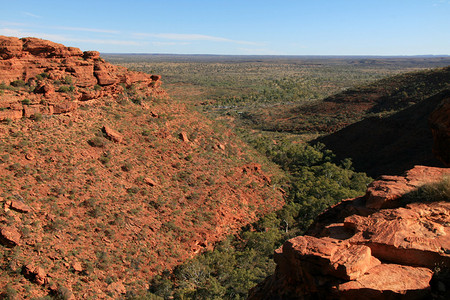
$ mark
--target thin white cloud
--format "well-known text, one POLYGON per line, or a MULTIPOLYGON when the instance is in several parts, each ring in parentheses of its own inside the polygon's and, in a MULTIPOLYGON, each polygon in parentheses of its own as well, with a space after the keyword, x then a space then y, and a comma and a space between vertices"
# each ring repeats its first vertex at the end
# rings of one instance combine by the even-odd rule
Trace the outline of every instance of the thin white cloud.
MULTIPOLYGON (((118 45, 139 46, 147 44, 144 42, 139 42, 130 40, 104 39, 90 39, 74 38, 62 35, 42 33, 24 31, 16 29, 4 28, 0 28, 0 35, 12 36, 21 37, 35 37, 50 40, 54 42, 75 43, 87 43, 91 44, 118 45)), ((70 47, 70 44, 65 45, 70 47)))
POLYGON ((47 27, 49 28, 62 30, 73 31, 93 32, 102 33, 120 34, 120 32, 118 31, 113 30, 109 30, 94 28, 75 27, 47 27))
POLYGON ((43 17, 29 12, 21 12, 24 14, 30 17, 37 18, 41 18, 43 17))
POLYGON ((145 43, 128 40, 116 40, 102 39, 104 40, 98 39, 74 39, 68 38, 68 40, 66 41, 79 42, 95 44, 99 44, 116 45, 141 46, 147 44, 145 43))
POLYGON ((191 43, 185 42, 152 42, 151 44, 155 46, 177 46, 184 45, 188 45, 191 43))
POLYGON ((11 22, 5 21, 1 21, 0 19, 0 26, 27 26, 27 24, 23 23, 11 22))
POLYGON ((10 36, 21 37, 28 36, 22 31, 17 29, 5 28, 0 28, 0 35, 10 36))
POLYGON ((17 27, 25 27, 37 29, 35 28, 49 29, 60 30, 71 31, 86 32, 103 33, 114 34, 118 34, 122 33, 120 31, 103 29, 96 28, 78 27, 55 26, 45 26, 32 24, 20 23, 11 22, 5 21, 1 21, 0 19, 0 26, 17 27))
POLYGON ((0 28, 0 34, 2 35, 20 37, 18 38, 27 37, 36 37, 53 41, 70 41, 71 39, 62 35, 50 34, 33 32, 20 30, 21 29, 4 28, 0 28))
POLYGON ((132 35, 138 38, 143 38, 150 37, 164 39, 184 41, 203 41, 224 42, 251 45, 256 45, 257 43, 246 41, 234 40, 226 38, 212 36, 199 34, 190 34, 168 33, 133 33, 132 35))

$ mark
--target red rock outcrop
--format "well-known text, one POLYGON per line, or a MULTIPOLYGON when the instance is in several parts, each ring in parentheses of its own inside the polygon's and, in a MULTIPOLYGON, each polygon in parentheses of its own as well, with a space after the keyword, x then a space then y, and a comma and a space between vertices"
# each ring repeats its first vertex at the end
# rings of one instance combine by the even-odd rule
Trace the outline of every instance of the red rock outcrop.
POLYGON ((188 142, 186 143, 190 142, 188 137, 186 133, 187 132, 181 132, 179 135, 180 139, 184 142, 188 142))
POLYGON ((1 76, 0 121, 8 119, 13 120, 25 117, 31 117, 38 113, 46 115, 70 112, 78 107, 76 102, 114 97, 124 92, 126 88, 133 87, 133 92, 140 97, 156 96, 160 95, 165 96, 165 92, 159 88, 161 83, 159 75, 152 75, 139 72, 128 71, 127 69, 109 64, 102 59, 97 51, 89 51, 83 52, 77 48, 69 47, 49 41, 30 37, 21 39, 13 37, 0 36, 0 70, 1 76), (31 103, 34 107, 28 107, 31 103))
POLYGON ((25 213, 27 213, 31 211, 32 209, 27 205, 21 201, 19 200, 10 200, 5 203, 5 208, 13 209, 14 210, 18 212, 25 213))
POLYGON ((444 168, 417 166, 406 172, 405 176, 383 176, 371 183, 368 187, 366 195, 366 207, 375 209, 400 207, 401 203, 401 198, 403 195, 416 189, 426 182, 430 183, 440 181, 446 173, 448 175, 450 171, 444 168))
POLYGON ((276 273, 250 291, 250 299, 307 299, 311 298, 326 299, 417 299, 430 295, 430 283, 436 266, 450 268, 450 202, 413 202, 405 200, 405 195, 426 184, 435 183, 450 175, 450 169, 417 166, 404 176, 384 176, 370 184, 365 196, 350 200, 346 200, 331 208, 318 217, 305 236, 300 236, 289 240, 280 248, 275 251, 274 259, 277 264, 276 273))
POLYGON ((42 267, 37 266, 33 264, 29 264, 25 266, 24 265, 22 272, 26 278, 27 278, 33 282, 40 285, 44 285, 46 283, 46 279, 47 275, 45 271, 42 267))
POLYGON ((104 126, 102 129, 102 130, 110 140, 111 140, 118 143, 123 143, 123 136, 118 132, 114 130, 108 126, 104 126))
POLYGON ((21 244, 21 236, 18 230, 13 226, 6 226, 1 228, 0 229, 0 243, 4 245, 9 247, 13 247, 21 244))

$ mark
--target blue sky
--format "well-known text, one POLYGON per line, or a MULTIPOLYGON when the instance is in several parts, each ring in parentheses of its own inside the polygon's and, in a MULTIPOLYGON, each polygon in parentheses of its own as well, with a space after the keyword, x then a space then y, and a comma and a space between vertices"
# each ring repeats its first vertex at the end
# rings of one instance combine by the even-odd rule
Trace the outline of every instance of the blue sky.
POLYGON ((90 1, 0 0, 0 35, 21 37, 32 36, 46 39, 87 50, 98 50, 104 53, 166 53, 189 54, 247 54, 292 55, 450 55, 450 0, 274 0, 270 1, 262 0, 210 0, 102 1, 90 1))

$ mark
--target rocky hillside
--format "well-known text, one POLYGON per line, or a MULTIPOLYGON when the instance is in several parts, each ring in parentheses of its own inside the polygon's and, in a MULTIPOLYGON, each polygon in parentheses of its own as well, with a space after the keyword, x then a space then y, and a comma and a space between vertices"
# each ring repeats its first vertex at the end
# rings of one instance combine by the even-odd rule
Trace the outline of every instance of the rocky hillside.
POLYGON ((429 125, 429 116, 441 103, 450 99, 450 89, 446 89, 411 106, 394 114, 383 116, 373 116, 350 125, 332 134, 318 138, 314 141, 322 143, 336 154, 339 159, 352 158, 353 164, 357 170, 365 172, 374 178, 383 174, 398 175, 410 169, 415 165, 423 165, 439 167, 445 166, 433 154, 431 150, 433 145, 433 135, 429 125))
POLYGON ((433 96, 438 93, 450 88, 450 67, 445 67, 428 70, 406 73, 385 78, 366 85, 354 87, 319 101, 308 102, 301 105, 282 104, 268 109, 261 109, 249 112, 243 116, 262 130, 307 133, 313 132, 322 133, 333 133, 349 125, 371 116, 381 116, 399 111, 433 96))
POLYGON ((3 297, 32 298, 51 294, 68 299, 106 298, 115 299, 124 294, 146 289, 150 277, 165 269, 169 269, 204 250, 209 249, 226 235, 255 220, 260 215, 280 208, 283 203, 282 195, 271 177, 281 175, 277 169, 263 160, 228 129, 218 125, 169 98, 162 88, 160 76, 128 71, 105 62, 95 51, 82 52, 78 49, 34 38, 0 37, 0 207, 0 292, 3 297))
MULTIPOLYGON (((403 176, 382 176, 368 187, 366 195, 355 199, 345 200, 321 214, 305 235, 288 240, 283 246, 275 251, 274 259, 277 264, 276 273, 251 291, 249 299, 422 299, 427 298, 448 299, 450 295, 449 279, 450 275, 450 169, 421 166, 416 166, 403 176)), ((435 141, 433 150, 436 155, 448 166, 448 143, 450 123, 448 116, 448 99, 444 99, 435 111, 431 114, 430 121, 435 141)))

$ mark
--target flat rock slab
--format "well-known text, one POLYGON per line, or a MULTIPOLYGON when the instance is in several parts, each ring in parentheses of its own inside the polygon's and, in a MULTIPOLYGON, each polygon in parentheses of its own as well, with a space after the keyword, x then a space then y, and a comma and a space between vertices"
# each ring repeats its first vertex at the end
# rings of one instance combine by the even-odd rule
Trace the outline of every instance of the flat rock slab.
POLYGON ((368 187, 366 195, 366 206, 373 209, 394 208, 401 206, 401 197, 405 194, 425 184, 433 183, 442 180, 444 176, 450 176, 450 169, 422 166, 417 166, 405 173, 405 176, 383 176, 371 183, 368 187))
POLYGON ((22 213, 27 213, 31 211, 31 208, 20 200, 13 200, 15 199, 8 201, 6 204, 9 208, 22 213))
POLYGON ((377 212, 367 217, 355 215, 346 218, 344 222, 344 226, 355 231, 355 235, 347 241, 358 244, 366 245, 371 248, 373 255, 380 259, 401 264, 423 266, 432 268, 436 265, 441 264, 450 265, 450 202, 434 202, 429 204, 421 203, 415 203, 409 204, 406 208, 388 209, 377 212))
POLYGON ((323 238, 321 239, 310 236, 299 236, 288 241, 283 245, 282 252, 276 255, 285 255, 288 260, 297 260, 299 265, 303 268, 302 272, 306 272, 310 274, 319 273, 325 275, 329 275, 346 280, 351 280, 357 278, 376 265, 380 264, 380 261, 371 255, 371 249, 363 245, 353 245, 349 243, 329 238, 323 238))
POLYGON ((384 299, 393 298, 398 299, 400 296, 406 299, 417 299, 421 298, 429 287, 429 283, 432 277, 433 272, 427 268, 413 267, 394 264, 381 264, 371 269, 365 274, 356 280, 347 282, 339 285, 336 288, 339 293, 340 299, 384 299))

